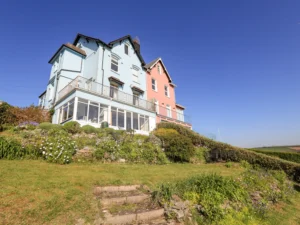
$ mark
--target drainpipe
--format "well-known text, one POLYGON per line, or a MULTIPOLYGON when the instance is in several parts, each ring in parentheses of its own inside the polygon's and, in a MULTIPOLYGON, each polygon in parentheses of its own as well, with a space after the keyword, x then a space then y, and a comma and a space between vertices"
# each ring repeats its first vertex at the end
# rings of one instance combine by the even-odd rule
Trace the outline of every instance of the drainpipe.
POLYGON ((57 73, 56 76, 55 89, 53 101, 53 107, 55 105, 57 92, 59 78, 59 74, 61 73, 57 73))
POLYGON ((103 48, 102 59, 102 67, 101 65, 102 69, 101 67, 102 73, 102 92, 101 90, 102 93, 101 94, 103 95, 103 91, 104 85, 103 87, 104 83, 104 67, 103 69, 104 63, 104 53, 105 49, 103 46, 102 50, 103 48))

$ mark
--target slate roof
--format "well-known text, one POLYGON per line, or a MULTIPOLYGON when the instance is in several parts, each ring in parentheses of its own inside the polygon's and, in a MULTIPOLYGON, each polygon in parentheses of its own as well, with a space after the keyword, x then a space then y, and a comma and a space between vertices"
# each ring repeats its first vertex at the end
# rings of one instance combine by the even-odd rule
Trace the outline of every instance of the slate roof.
POLYGON ((127 35, 123 37, 119 38, 108 43, 108 44, 101 40, 100 39, 88 36, 78 33, 73 43, 73 45, 77 45, 78 41, 79 41, 80 37, 86 38, 88 40, 92 40, 96 42, 96 43, 100 43, 105 46, 111 49, 114 44, 118 42, 122 42, 124 40, 128 39, 131 43, 134 48, 137 55, 140 60, 142 65, 144 66, 145 64, 145 62, 139 50, 135 48, 134 42, 131 36, 129 35, 127 35))
POLYGON ((51 63, 52 61, 56 56, 64 47, 72 50, 84 56, 86 56, 86 52, 83 50, 70 43, 65 43, 67 44, 63 44, 55 53, 51 58, 48 63, 51 63))

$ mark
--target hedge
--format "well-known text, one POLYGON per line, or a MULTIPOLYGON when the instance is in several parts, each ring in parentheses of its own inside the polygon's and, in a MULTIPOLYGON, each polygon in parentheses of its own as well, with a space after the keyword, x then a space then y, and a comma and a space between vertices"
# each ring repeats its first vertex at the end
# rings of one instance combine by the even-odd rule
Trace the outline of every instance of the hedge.
POLYGON ((224 161, 231 161, 238 162, 244 160, 252 164, 258 165, 266 169, 282 170, 289 176, 295 180, 295 181, 300 182, 300 164, 295 163, 273 157, 259 153, 232 146, 228 144, 215 141, 200 135, 193 131, 183 126, 171 123, 161 123, 156 127, 160 128, 175 129, 178 133, 191 139, 194 145, 199 146, 207 147, 209 150, 209 159, 211 162, 224 161))
POLYGON ((289 161, 293 162, 300 163, 300 151, 299 153, 287 152, 277 152, 273 151, 275 152, 264 151, 254 150, 255 152, 260 153, 267 155, 276 157, 289 161))

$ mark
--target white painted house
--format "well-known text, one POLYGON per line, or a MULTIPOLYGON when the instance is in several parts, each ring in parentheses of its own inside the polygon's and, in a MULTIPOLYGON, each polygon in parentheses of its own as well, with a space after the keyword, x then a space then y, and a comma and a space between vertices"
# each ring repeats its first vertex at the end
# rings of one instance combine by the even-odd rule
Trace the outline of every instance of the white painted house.
POLYGON ((68 43, 61 46, 52 57, 49 61, 52 66, 46 91, 39 96, 39 105, 46 109, 54 108, 55 110, 52 123, 62 124, 72 120, 77 121, 82 125, 88 124, 99 128, 102 122, 108 122, 109 126, 116 129, 133 129, 138 133, 147 134, 155 128, 156 124, 156 115, 154 103, 147 101, 147 95, 146 72, 144 68, 145 63, 140 53, 140 44, 137 39, 133 40, 129 35, 111 42, 107 44, 99 39, 80 34, 78 34, 72 44, 68 43))

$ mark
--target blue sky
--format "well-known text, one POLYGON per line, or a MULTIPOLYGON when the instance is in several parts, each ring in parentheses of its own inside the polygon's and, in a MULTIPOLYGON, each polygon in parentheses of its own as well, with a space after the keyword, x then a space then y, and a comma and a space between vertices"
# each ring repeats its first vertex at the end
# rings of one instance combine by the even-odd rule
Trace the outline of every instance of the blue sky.
POLYGON ((220 140, 236 145, 246 147, 272 145, 300 144, 300 1, 284 0, 256 0, 246 1, 242 0, 178 1, 146 1, 116 1, 105 1, 2 1, 0 9, 0 35, 1 45, 0 66, 0 99, 18 106, 26 106, 33 103, 37 104, 37 96, 44 91, 50 74, 50 66, 47 62, 62 43, 72 42, 78 32, 97 37, 107 42, 128 34, 140 37, 142 56, 147 63, 160 55, 163 59, 165 64, 174 81, 177 85, 176 96, 178 103, 186 106, 186 113, 192 117, 194 130, 204 134, 216 134, 220 140))

